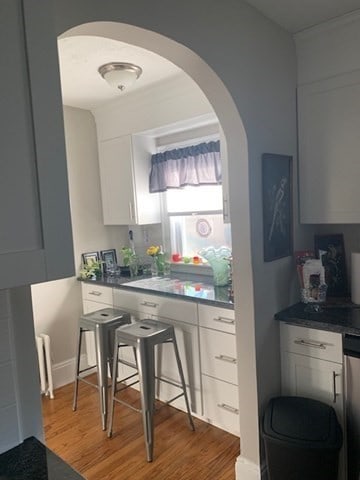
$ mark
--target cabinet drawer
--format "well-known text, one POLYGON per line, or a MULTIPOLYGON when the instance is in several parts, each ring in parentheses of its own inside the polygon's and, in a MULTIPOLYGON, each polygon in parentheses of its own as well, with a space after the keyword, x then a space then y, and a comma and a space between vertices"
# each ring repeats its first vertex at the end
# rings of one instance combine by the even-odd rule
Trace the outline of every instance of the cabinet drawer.
POLYGON ((227 333, 220 332, 209 330, 211 329, 200 328, 201 367, 204 374, 217 378, 235 385, 238 383, 237 376, 237 366, 236 343, 235 336, 227 333))
POLYGON ((230 309, 226 309, 215 307, 210 307, 205 305, 199 304, 198 307, 199 321, 199 325, 203 327, 209 328, 221 331, 235 334, 235 316, 234 311, 230 309))
POLYGON ((240 435, 239 403, 238 394, 238 387, 216 379, 203 375, 202 378, 204 415, 205 419, 210 423, 231 433, 236 435, 240 435))
POLYGON ((337 333, 285 324, 281 324, 281 347, 283 351, 295 353, 338 363, 343 364, 342 342, 342 338, 341 334, 337 333))
POLYGON ((133 311, 139 312, 160 318, 166 319, 167 318, 195 325, 197 325, 197 308, 196 303, 179 300, 173 298, 147 294, 141 292, 127 291, 119 289, 114 289, 114 305, 118 308, 122 308, 133 311))
POLYGON ((88 300, 106 304, 113 305, 113 296, 112 289, 113 288, 94 284, 82 283, 82 294, 83 300, 88 300))

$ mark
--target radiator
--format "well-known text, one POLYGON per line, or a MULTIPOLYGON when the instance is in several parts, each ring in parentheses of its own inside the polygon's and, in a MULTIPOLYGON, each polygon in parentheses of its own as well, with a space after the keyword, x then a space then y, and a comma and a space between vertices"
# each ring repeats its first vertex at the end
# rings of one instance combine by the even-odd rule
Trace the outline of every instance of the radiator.
POLYGON ((47 395, 52 399, 54 398, 53 389, 52 367, 51 358, 51 346, 50 339, 49 335, 41 334, 36 337, 36 343, 38 358, 41 393, 47 395))

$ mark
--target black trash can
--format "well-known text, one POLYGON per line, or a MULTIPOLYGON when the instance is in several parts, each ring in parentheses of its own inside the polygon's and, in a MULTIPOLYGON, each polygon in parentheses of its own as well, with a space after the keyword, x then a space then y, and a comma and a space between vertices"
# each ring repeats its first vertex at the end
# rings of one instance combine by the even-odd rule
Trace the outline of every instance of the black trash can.
POLYGON ((321 402, 312 399, 300 397, 288 397, 284 396, 271 399, 267 407, 263 418, 262 433, 264 441, 269 480, 337 480, 339 451, 342 445, 342 431, 333 408, 321 402))

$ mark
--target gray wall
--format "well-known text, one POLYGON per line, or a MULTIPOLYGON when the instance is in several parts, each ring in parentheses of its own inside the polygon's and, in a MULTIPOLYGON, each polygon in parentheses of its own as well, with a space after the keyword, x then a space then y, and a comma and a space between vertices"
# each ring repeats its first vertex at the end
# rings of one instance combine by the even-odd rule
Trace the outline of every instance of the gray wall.
MULTIPOLYGON (((80 270, 81 253, 111 248, 115 248, 119 251, 121 245, 126 244, 128 237, 127 227, 123 226, 103 226, 102 214, 97 145, 97 136, 94 118, 89 111, 68 107, 64 107, 64 114, 65 137, 69 183, 70 202, 76 275, 80 270)), ((37 334, 44 333, 49 334, 52 342, 52 353, 54 368, 54 383, 55 387, 68 383, 73 376, 73 365, 75 354, 75 343, 77 323, 82 310, 81 285, 75 277, 54 281, 31 286, 34 315, 35 330, 37 334)))

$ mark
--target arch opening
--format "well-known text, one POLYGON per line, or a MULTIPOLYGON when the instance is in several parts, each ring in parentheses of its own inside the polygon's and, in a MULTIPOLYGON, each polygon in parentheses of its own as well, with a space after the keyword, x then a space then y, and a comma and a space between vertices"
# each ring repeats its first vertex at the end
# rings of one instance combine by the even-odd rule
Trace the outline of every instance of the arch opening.
POLYGON ((226 142, 227 155, 229 159, 228 168, 234 266, 233 278, 235 295, 236 330, 238 354, 239 378, 241 457, 258 467, 259 461, 258 410, 257 403, 255 336, 253 294, 253 283, 251 259, 249 190, 248 155, 247 138, 244 126, 233 99, 221 79, 201 57, 188 48, 160 34, 131 25, 115 22, 93 22, 76 26, 63 33, 60 38, 81 35, 91 35, 114 39, 144 48, 157 54, 177 65, 197 84, 210 102, 222 128, 226 142), (241 411, 246 411, 246 416, 241 417, 241 411))

